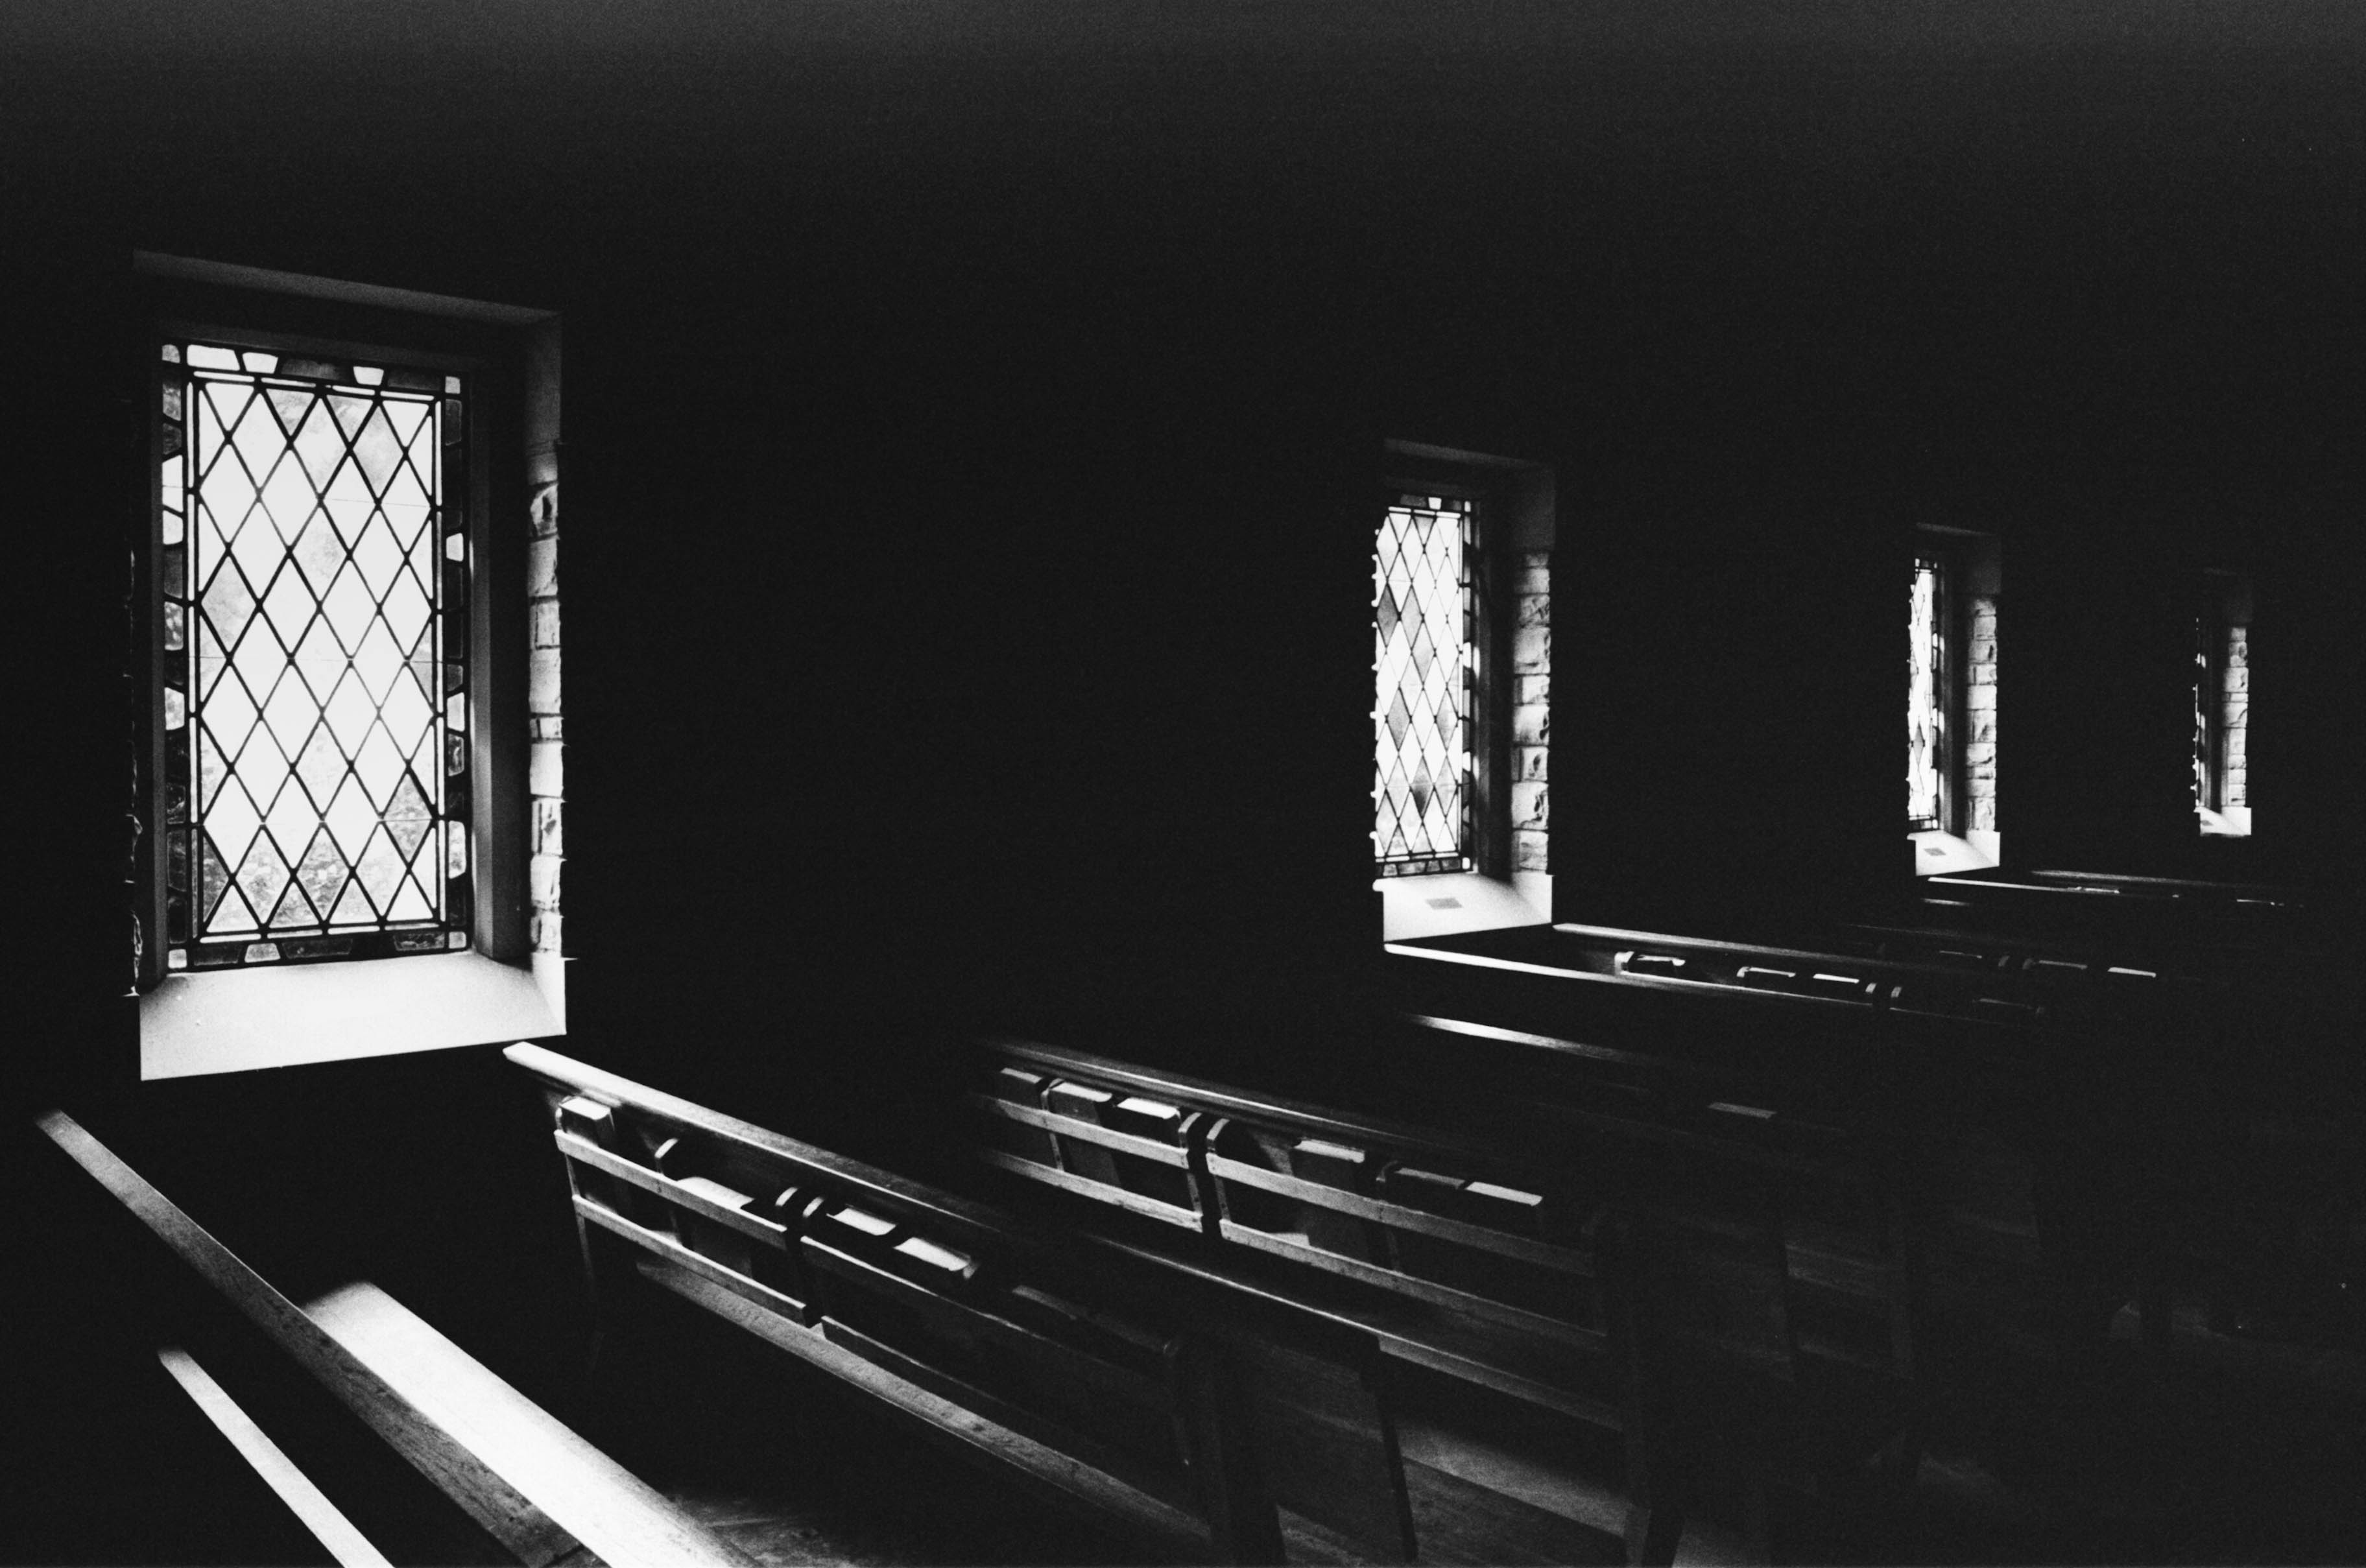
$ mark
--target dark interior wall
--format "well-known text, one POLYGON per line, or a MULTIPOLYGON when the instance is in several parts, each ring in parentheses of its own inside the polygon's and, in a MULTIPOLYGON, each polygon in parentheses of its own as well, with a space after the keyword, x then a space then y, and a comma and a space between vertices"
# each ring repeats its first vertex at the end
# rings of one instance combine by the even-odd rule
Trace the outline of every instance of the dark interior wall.
MULTIPOLYGON (((1750 7, 1145 9, 930 6, 376 7, 202 4, 167 13, 30 0, 0 20, 6 178, 39 344, 97 331, 132 246, 553 308, 566 314, 567 932, 575 1047, 700 1092, 785 1100, 821 1040, 881 1040, 993 1021, 1134 1050, 1261 1052, 1356 1038, 1375 919, 1367 886, 1368 479, 1383 435, 1549 462, 1560 477, 1553 819, 1563 917, 1713 926, 1841 908, 1895 875, 1896 550, 1916 520, 2007 535, 2002 828, 2019 843, 2164 865, 2183 850, 2181 731, 2146 728, 2181 698, 2158 616, 2175 540, 2271 538, 2293 635, 2258 641, 2354 671, 2342 558, 2357 479, 2359 35, 2335 11, 2287 10, 2274 28, 2098 6, 1963 21, 1898 6, 1764 17, 1750 7)), ((62 367, 23 492, 73 523, 26 546, 50 597, 30 657, 62 671, 33 697, 57 759, 39 863, 63 895, 38 1005, 68 1033, 118 1016, 119 550, 103 472, 107 378, 62 367)), ((2289 801, 2339 807, 2323 831, 2354 843, 2344 725, 2268 733, 2277 705, 2330 721, 2353 689, 2321 669, 2259 699, 2259 855, 2297 854, 2289 801)), ((847 1103, 893 1092, 905 1058, 853 1053, 847 1103)))

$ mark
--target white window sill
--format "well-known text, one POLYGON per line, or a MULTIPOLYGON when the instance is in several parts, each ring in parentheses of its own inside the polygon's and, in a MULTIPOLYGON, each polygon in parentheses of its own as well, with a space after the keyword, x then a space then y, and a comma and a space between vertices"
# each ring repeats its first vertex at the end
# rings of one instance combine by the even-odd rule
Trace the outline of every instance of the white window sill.
POLYGON ((1373 886, 1383 895, 1383 941, 1392 942, 1551 923, 1551 876, 1546 873, 1519 873, 1508 880, 1465 873, 1377 878, 1373 886))
POLYGON ((1908 836, 1915 846, 1914 872, 1919 876, 1994 868, 2001 863, 2000 833, 1993 830, 1972 829, 1966 837, 1960 837, 1940 830, 1910 831, 1908 836))
POLYGON ((341 964, 297 964, 171 976, 140 999, 141 1077, 143 1081, 558 1036, 564 1033, 563 970, 558 961, 543 957, 530 970, 467 952, 341 964))

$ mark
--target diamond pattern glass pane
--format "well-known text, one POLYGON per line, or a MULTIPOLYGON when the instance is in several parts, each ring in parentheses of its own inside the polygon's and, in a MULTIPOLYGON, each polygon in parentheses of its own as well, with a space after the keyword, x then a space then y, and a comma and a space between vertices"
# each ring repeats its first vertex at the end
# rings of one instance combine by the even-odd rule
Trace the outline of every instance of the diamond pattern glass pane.
POLYGON ((1449 498, 1403 496, 1386 507, 1375 550, 1376 711, 1375 858, 1381 874, 1469 870, 1472 865, 1472 761, 1470 723, 1476 671, 1470 634, 1474 624, 1478 518, 1473 502, 1449 498))
MULTIPOLYGON (((456 379, 401 371, 363 379, 347 365, 183 343, 164 344, 160 537, 188 552, 186 581, 159 557, 165 621, 192 647, 194 667, 166 697, 191 732, 168 788, 188 798, 194 831, 175 852, 196 871, 193 908, 173 934, 175 969, 274 958, 282 939, 336 936, 339 956, 396 950, 366 944, 375 932, 438 926, 468 904, 466 845, 468 780, 447 765, 456 724, 442 702, 440 668, 466 671, 466 621, 433 559, 447 529, 446 468, 465 459, 465 413, 456 379)), ((405 939, 401 951, 444 950, 445 944, 405 939)))
POLYGON ((1937 829, 1941 824, 1940 784, 1945 716, 1942 699, 1945 687, 1939 669, 1945 651, 1939 613, 1939 562, 1919 558, 1914 565, 1910 595, 1909 637, 1910 649, 1907 774, 1909 829, 1912 830, 1937 829))

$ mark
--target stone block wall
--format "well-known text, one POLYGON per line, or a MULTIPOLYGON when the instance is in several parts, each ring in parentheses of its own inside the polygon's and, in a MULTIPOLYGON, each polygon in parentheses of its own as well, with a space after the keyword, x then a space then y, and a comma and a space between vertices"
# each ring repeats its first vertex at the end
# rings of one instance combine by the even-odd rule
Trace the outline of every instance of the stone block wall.
POLYGON ((1514 871, 1549 872, 1548 750, 1549 738, 1550 626, 1549 552, 1533 551, 1522 555, 1515 597, 1511 753, 1514 777, 1511 791, 1514 871))
POLYGON ((557 452, 547 450, 535 454, 531 477, 531 536, 528 559, 529 642, 528 706, 531 728, 529 779, 531 832, 529 872, 531 943, 535 955, 556 959, 561 951, 561 889, 564 855, 563 825, 564 778, 557 555, 558 537, 557 452))
POLYGON ((2248 807, 2247 770, 2248 674, 2248 627, 2229 626, 2223 664, 2218 719, 2221 738, 2222 804, 2225 807, 2248 807))
POLYGON ((1964 751, 1965 825, 1968 830, 1997 831, 1998 595, 1976 594, 1970 597, 1966 666, 1966 737, 1964 751))

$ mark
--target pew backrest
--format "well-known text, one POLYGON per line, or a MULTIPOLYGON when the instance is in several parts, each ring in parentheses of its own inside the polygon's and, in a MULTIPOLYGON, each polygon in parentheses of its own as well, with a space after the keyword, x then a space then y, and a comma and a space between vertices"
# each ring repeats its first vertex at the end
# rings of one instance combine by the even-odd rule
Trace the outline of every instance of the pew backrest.
MULTIPOLYGON (((1264 1320, 1254 1333, 1136 1263, 1080 1248, 1071 1237, 532 1047, 513 1046, 508 1056, 543 1081, 579 1224, 631 1245, 659 1266, 654 1277, 711 1307, 717 1291, 734 1298, 725 1314, 793 1353, 845 1375, 848 1368, 817 1349, 816 1339, 1020 1440, 1010 1451, 1052 1450, 1201 1524, 1201 1551, 1259 1562, 1279 1552, 1279 1502, 1389 1558, 1410 1555, 1410 1518, 1392 1429, 1370 1373, 1369 1342, 1333 1325, 1264 1320)), ((1179 1176, 1181 1146, 1154 1141, 1150 1131, 1115 1134, 1173 1152, 1179 1176)))
POLYGON ((982 1158, 1004 1171, 1081 1200, 1197 1235, 1201 1244, 1155 1245, 1163 1232, 1142 1226, 1135 1243, 1189 1273, 1371 1336, 1384 1354, 1485 1384, 1617 1432, 1624 1427, 1626 1304, 1619 1292, 1614 1213, 1602 1196, 1606 1175, 1545 1162, 1540 1146, 1521 1149, 1274 1097, 1033 1043, 1000 1040, 985 1046, 982 1087, 971 1094, 982 1158), (1170 1129, 1155 1145, 1135 1129, 1170 1129))
POLYGON ((990 1211, 889 1173, 528 1045, 509 1055, 543 1081, 580 1223, 605 1232, 1001 1425, 1078 1458, 1177 1507, 1194 1506, 1184 1427, 1189 1407, 1183 1343, 1171 1326, 1115 1305, 1106 1282, 1087 1285, 1052 1246, 990 1211))
MULTIPOLYGON (((971 1097, 985 1123, 986 1159, 1004 1169, 1132 1214, 1144 1213, 1117 1145, 1075 1135, 1094 1126, 1067 1109, 1150 1102, 1178 1133, 1190 1185, 1156 1215, 1179 1227, 1186 1213, 1209 1241, 1340 1280, 1393 1303, 1362 1317, 1391 1353, 1622 1431, 1633 1424, 1640 1381, 1668 1384, 1673 1366, 1717 1360, 1792 1384, 1832 1366, 1888 1384, 1909 1404, 1917 1377, 1920 1257, 1898 1182, 1840 1129, 1694 1096, 1649 1105, 1502 1100, 1486 1105, 1483 1129, 1421 1127, 1297 1102, 1035 1043, 994 1041, 985 1050, 988 1088, 971 1097)), ((1355 1298, 1301 1288, 1308 1309, 1352 1310, 1355 1298)))

